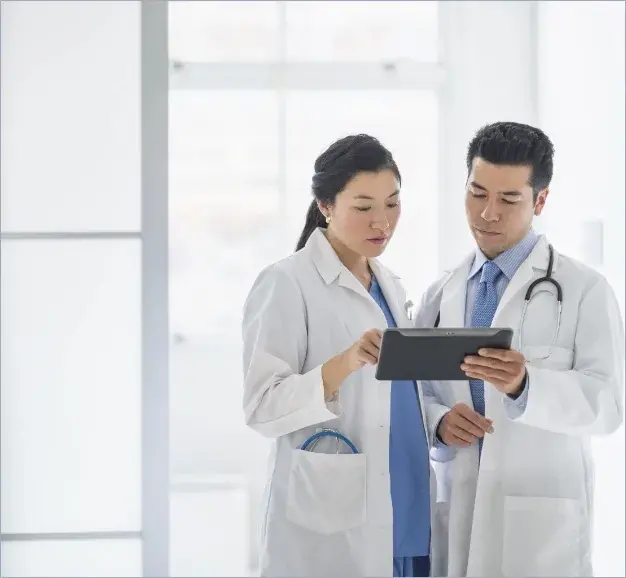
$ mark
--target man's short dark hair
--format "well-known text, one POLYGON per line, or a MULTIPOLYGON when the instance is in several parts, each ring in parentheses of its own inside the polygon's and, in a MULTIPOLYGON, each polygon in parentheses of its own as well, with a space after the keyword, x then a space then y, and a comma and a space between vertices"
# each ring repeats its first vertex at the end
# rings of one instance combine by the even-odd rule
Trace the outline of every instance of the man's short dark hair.
POLYGON ((533 197, 536 202, 538 192, 548 187, 552 179, 554 147, 549 138, 539 129, 528 125, 512 122, 497 122, 485 126, 478 131, 468 146, 467 157, 467 164, 468 174, 471 172, 473 161, 477 156, 492 164, 499 165, 528 166, 532 167, 529 185, 533 188, 533 197))

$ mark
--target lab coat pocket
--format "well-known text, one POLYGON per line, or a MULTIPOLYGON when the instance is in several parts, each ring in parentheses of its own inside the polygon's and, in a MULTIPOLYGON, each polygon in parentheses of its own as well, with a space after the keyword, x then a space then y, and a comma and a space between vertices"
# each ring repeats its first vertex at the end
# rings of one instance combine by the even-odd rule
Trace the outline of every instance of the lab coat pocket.
POLYGON ((289 479, 286 511, 286 515, 289 520, 301 526, 322 534, 329 534, 345 531, 364 524, 366 519, 366 456, 362 454, 324 454, 299 450, 293 450, 289 479))
POLYGON ((581 575, 581 552, 580 541, 583 519, 581 503, 577 499, 505 496, 504 508, 502 573, 507 577, 542 577, 565 576, 576 577, 581 575))
POLYGON ((530 364, 539 368, 562 370, 568 370, 573 368, 574 354, 573 350, 561 347, 537 346, 526 346, 523 351, 523 355, 530 364))

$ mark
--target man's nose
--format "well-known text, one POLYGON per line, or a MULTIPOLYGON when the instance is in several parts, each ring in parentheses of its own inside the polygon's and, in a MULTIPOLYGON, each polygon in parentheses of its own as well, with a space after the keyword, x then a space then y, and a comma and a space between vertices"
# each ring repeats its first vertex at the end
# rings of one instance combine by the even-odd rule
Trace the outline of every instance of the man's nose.
POLYGON ((481 214, 481 216, 485 221, 490 222, 495 222, 499 221, 500 217, 497 207, 496 203, 490 200, 486 205, 484 209, 481 214))

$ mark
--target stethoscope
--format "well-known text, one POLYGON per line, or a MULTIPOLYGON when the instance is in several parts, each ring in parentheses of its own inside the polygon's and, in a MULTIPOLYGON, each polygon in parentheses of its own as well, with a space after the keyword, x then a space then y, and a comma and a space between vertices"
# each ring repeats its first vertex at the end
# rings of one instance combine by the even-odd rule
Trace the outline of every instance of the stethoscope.
POLYGON ((554 258, 554 251, 552 245, 548 245, 549 255, 549 261, 546 275, 535 280, 529 285, 525 295, 524 304, 520 321, 518 336, 518 351, 522 352, 522 348, 523 340, 522 336, 523 326, 528 306, 533 297, 533 291, 538 284, 545 283, 551 283, 556 289, 557 313, 556 328, 547 355, 534 359, 545 359, 549 358, 556 343, 558 336, 560 327, 562 310, 562 289, 559 283, 552 277, 552 273, 554 258))
POLYGON ((313 451, 319 440, 323 437, 332 437, 336 438, 337 444, 336 453, 339 453, 339 443, 340 441, 344 443, 349 447, 353 454, 357 454, 359 453, 355 445, 344 435, 336 430, 328 428, 324 428, 309 437, 300 447, 301 450, 306 451, 313 451))

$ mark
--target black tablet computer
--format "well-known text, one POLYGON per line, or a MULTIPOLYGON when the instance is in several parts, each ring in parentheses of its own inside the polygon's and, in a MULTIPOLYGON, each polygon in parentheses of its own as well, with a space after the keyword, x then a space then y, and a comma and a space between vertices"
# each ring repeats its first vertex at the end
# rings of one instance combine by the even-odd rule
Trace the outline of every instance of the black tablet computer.
POLYGON ((514 332, 509 328, 388 328, 383 334, 378 364, 376 370, 376 378, 380 380, 465 380, 469 379, 460 367, 466 355, 477 355, 479 349, 484 348, 510 349, 514 332))

